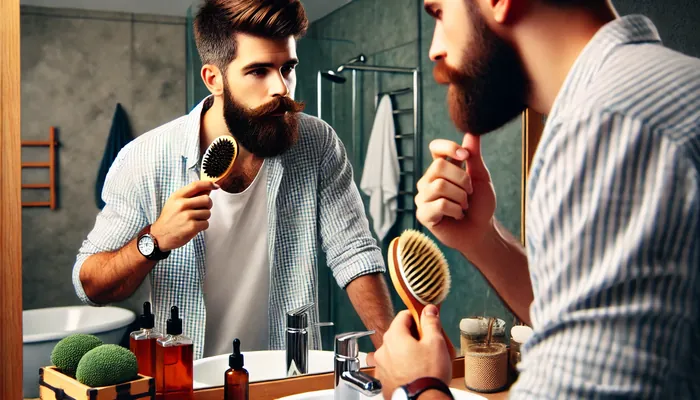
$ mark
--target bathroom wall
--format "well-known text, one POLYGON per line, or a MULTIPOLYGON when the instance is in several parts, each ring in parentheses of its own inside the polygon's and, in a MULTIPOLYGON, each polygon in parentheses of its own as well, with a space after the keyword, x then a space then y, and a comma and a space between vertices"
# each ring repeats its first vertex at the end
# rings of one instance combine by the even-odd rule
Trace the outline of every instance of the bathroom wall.
MULTIPOLYGON (((47 140, 50 125, 58 127, 60 147, 57 152, 58 209, 53 211, 47 208, 23 208, 23 301, 25 309, 80 304, 71 283, 71 272, 78 248, 93 225, 98 210, 94 200, 95 182, 117 102, 121 103, 128 115, 135 136, 185 113, 185 20, 181 18, 31 7, 23 7, 21 15, 21 78, 22 140, 47 140)), ((49 180, 46 171, 24 170, 23 183, 36 183, 49 180)), ((23 149, 23 162, 47 160, 46 149, 23 149)), ((43 190, 22 190, 23 201, 47 199, 48 193, 43 190)), ((122 305, 137 310, 146 294, 142 291, 122 305)))
MULTIPOLYGON (((325 18, 312 24, 307 36, 299 42, 299 58, 297 98, 306 102, 308 114, 317 115, 316 73, 320 70, 332 69, 361 53, 367 56, 367 64, 407 67, 421 67, 421 91, 422 123, 418 130, 422 133, 421 148, 423 162, 417 167, 422 173, 431 163, 428 145, 434 138, 445 138, 461 141, 461 137, 452 124, 446 110, 446 89, 434 83, 428 51, 434 22, 423 13, 423 0, 355 0, 325 18)), ((352 95, 351 73, 345 72, 346 84, 333 84, 326 80, 322 81, 322 117, 333 126, 344 143, 354 167, 356 181, 358 185, 364 169, 364 159, 374 117, 375 94, 379 91, 411 87, 411 77, 384 73, 378 75, 376 83, 374 73, 358 73, 357 106, 358 111, 353 134, 352 95)), ((497 215, 515 234, 519 236, 520 218, 520 182, 521 158, 520 118, 501 130, 483 139, 483 151, 499 195, 497 215)), ((478 272, 459 254, 443 247, 453 275, 453 287, 442 311, 442 320, 453 341, 459 343, 458 323, 461 318, 474 315, 495 315, 512 324, 512 318, 478 272)), ((320 283, 321 298, 332 299, 321 304, 322 316, 335 322, 335 333, 363 328, 346 296, 326 273, 326 280, 320 283)), ((413 213, 403 214, 388 237, 394 237, 413 225, 413 213)), ((412 133, 411 113, 397 118, 397 129, 405 133, 412 133)), ((411 107, 412 98, 411 94, 395 97, 395 108, 411 107)), ((390 286, 396 310, 405 308, 390 286)), ((402 185, 402 189, 415 190, 415 182, 409 178, 402 185)), ((412 154, 411 141, 402 144, 401 153, 412 154)), ((412 196, 403 196, 403 206, 413 207, 412 196)), ((402 162, 402 169, 411 170, 414 166, 409 162, 402 162)), ((333 345, 327 339, 333 335, 325 334, 324 345, 333 345)), ((381 246, 385 255, 388 239, 381 246)), ((362 349, 370 350, 367 340, 362 349)), ((321 277, 325 271, 322 264, 321 277)), ((368 198, 363 194, 366 205, 368 198)))
POLYGON ((643 14, 650 18, 656 26, 665 45, 669 47, 695 57, 700 57, 700 36, 697 29, 700 18, 700 3, 696 0, 676 0, 669 2, 654 0, 612 0, 620 15, 637 14, 643 14))

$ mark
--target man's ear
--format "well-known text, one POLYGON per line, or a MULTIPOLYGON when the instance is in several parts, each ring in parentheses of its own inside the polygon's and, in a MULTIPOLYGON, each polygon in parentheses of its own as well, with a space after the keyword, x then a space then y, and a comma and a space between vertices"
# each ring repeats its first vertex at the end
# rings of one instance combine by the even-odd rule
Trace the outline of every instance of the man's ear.
POLYGON ((223 94, 224 80, 223 72, 216 66, 212 64, 206 64, 202 66, 201 72, 201 76, 205 85, 206 85, 208 89, 214 96, 219 96, 223 94))
POLYGON ((506 24, 516 17, 517 9, 523 8, 525 3, 531 0, 486 0, 494 21, 500 24, 506 24))

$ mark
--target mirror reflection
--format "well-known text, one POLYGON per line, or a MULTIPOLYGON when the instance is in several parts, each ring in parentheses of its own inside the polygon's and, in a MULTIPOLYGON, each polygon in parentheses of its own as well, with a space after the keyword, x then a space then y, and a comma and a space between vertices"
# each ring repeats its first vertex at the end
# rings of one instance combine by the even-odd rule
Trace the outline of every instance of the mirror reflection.
MULTIPOLYGON (((223 385, 236 337, 252 382, 333 371, 333 357, 340 336, 358 331, 347 351, 365 366, 397 311, 406 308, 387 271, 390 242, 408 229, 422 229, 414 213, 415 186, 431 158, 426 143, 454 130, 444 106, 445 89, 434 82, 426 51, 433 23, 416 1, 303 2, 291 11, 257 10, 264 25, 245 13, 254 2, 187 2, 106 6, 100 2, 23 2, 21 18, 22 40, 23 241, 25 398, 38 397, 38 367, 52 365, 51 352, 58 341, 76 332, 92 334, 107 342, 131 349, 143 328, 191 347, 193 389, 223 385), (221 24, 240 30, 234 41, 220 35, 221 24)), ((461 319, 473 316, 496 316, 511 326, 513 318, 459 254, 441 247, 452 272, 452 288, 440 310, 446 333, 459 352, 461 319)), ((519 117, 485 145, 496 186, 505 188, 497 211, 502 222, 517 233, 520 222, 520 163, 519 117)))
MULTIPOLYGON (((443 334, 453 355, 483 361, 477 349, 485 344, 499 349, 489 362, 514 365, 531 334, 527 301, 503 303, 478 271, 446 241, 459 235, 438 235, 439 242, 418 220, 414 203, 418 184, 436 157, 428 146, 435 139, 455 137, 455 127, 446 107, 446 88, 435 81, 455 83, 455 71, 432 69, 444 48, 430 50, 439 7, 445 3, 457 10, 467 2, 404 0, 297 0, 275 1, 235 0, 104 2, 97 0, 22 0, 21 16, 24 398, 39 398, 40 367, 54 366, 62 373, 94 386, 116 383, 81 372, 74 361, 103 344, 136 358, 133 367, 142 377, 177 376, 175 381, 155 380, 158 392, 182 392, 329 372, 372 395, 380 394, 379 381, 359 370, 373 363, 373 354, 398 311, 409 308, 408 325, 428 303, 439 303, 443 334), (64 352, 77 345, 86 351, 79 357, 64 352), (416 264, 429 275, 411 274, 416 264)), ((479 143, 497 197, 490 208, 515 247, 521 233, 525 173, 521 169, 523 125, 520 107, 501 100, 526 96, 525 75, 514 62, 507 73, 522 74, 519 86, 502 85, 480 109, 457 110, 477 121, 493 109, 505 110, 498 121, 481 120, 476 133, 499 130, 479 143)), ((616 0, 617 12, 649 14, 671 48, 695 55, 700 47, 691 40, 691 19, 659 6, 616 0)), ((610 7, 601 0, 591 16, 613 19, 610 7)), ((634 16, 632 25, 647 27, 650 41, 658 41, 649 21, 634 16)), ((490 31, 484 23, 476 35, 486 49, 490 31)), ((502 381, 480 387, 484 391, 504 389, 502 381)), ((478 373, 464 379, 484 384, 478 373)), ((683 13, 698 7, 686 2, 683 13)))

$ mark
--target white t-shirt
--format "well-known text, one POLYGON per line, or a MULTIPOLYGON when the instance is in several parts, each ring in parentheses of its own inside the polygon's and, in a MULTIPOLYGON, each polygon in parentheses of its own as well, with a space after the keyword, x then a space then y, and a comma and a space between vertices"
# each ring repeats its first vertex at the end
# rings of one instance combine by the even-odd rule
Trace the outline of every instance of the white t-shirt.
POLYGON ((264 162, 259 172, 251 184, 245 191, 235 194, 228 193, 220 189, 211 193, 213 206, 208 228, 205 232, 206 258, 206 275, 204 283, 204 295, 207 317, 204 350, 203 357, 232 353, 232 343, 235 338, 241 339, 241 349, 246 351, 265 350, 269 348, 269 317, 268 313, 270 272, 267 234, 268 230, 267 207, 267 174, 264 162))

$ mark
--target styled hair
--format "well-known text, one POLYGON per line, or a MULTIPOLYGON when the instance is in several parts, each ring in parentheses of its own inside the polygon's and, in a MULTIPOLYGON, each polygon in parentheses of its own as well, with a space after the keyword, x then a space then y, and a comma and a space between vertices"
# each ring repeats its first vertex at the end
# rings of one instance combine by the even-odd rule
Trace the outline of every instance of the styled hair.
POLYGON ((235 59, 237 50, 236 33, 243 33, 266 38, 283 39, 292 36, 298 39, 304 35, 308 27, 308 21, 304 8, 299 0, 205 0, 194 20, 194 32, 197 49, 203 64, 213 64, 222 69, 235 59))

